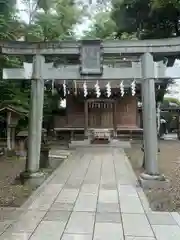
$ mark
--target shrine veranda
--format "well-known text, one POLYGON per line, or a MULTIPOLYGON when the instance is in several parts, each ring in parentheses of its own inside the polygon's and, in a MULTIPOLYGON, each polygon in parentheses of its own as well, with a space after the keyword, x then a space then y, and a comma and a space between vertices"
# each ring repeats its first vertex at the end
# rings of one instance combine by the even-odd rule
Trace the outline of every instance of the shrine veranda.
POLYGON ((172 65, 175 58, 179 57, 180 51, 180 38, 173 38, 173 39, 130 41, 101 41, 97 40, 52 42, 44 43, 10 42, 6 42, 0 43, 2 54, 32 56, 33 58, 33 64, 27 69, 24 63, 24 68, 8 69, 3 69, 3 79, 31 79, 32 83, 31 90, 31 107, 29 125, 29 139, 27 172, 32 173, 38 172, 39 168, 40 149, 41 139, 43 102, 44 94, 44 80, 54 80, 56 85, 60 87, 67 101, 67 109, 66 116, 55 117, 54 126, 56 131, 69 130, 75 130, 84 131, 84 136, 88 138, 88 134, 91 129, 107 129, 111 131, 111 137, 116 137, 119 130, 126 128, 140 129, 138 116, 137 103, 138 98, 141 97, 143 105, 143 123, 144 143, 146 166, 146 173, 150 176, 154 176, 159 177, 157 158, 157 133, 156 114, 155 85, 161 86, 166 77, 165 70, 168 65, 172 65), (45 62, 47 56, 58 57, 58 61, 50 63, 45 62), (82 100, 78 102, 78 99, 80 95, 82 100))

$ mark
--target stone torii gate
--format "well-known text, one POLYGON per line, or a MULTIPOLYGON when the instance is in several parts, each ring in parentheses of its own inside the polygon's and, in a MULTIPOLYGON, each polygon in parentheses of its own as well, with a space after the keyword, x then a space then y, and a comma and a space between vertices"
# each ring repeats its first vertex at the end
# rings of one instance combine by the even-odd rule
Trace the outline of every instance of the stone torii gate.
MULTIPOLYGON (((1 49, 3 54, 14 55, 29 55, 34 56, 32 76, 28 78, 32 79, 31 94, 31 109, 30 114, 29 137, 28 165, 26 169, 31 175, 39 171, 39 163, 41 136, 43 100, 44 84, 44 80, 48 79, 77 80, 85 79, 102 80, 132 80, 136 79, 136 81, 142 83, 143 109, 144 139, 146 170, 147 174, 142 176, 145 178, 159 179, 158 163, 157 158, 157 130, 156 117, 155 88, 154 83, 165 78, 165 66, 161 63, 155 70, 154 57, 160 60, 169 55, 173 56, 180 53, 180 39, 131 41, 89 41, 75 42, 67 41, 56 43, 38 43, 16 42, 0 43, 1 49), (71 66, 66 64, 64 68, 55 68, 51 65, 46 66, 45 59, 46 55, 73 56, 78 56, 80 59, 80 65, 71 66), (132 68, 107 67, 103 66, 103 59, 107 56, 117 56, 117 54, 123 58, 129 56, 136 56, 137 61, 132 63, 132 68)), ((24 69, 4 69, 3 73, 4 78, 21 79, 25 79, 25 74, 24 69)))

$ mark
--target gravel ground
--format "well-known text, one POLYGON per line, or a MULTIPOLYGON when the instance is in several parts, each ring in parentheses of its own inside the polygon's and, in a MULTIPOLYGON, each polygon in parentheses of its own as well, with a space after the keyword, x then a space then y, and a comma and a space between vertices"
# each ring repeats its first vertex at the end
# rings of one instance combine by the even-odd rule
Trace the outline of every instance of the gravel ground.
MULTIPOLYGON (((19 174, 24 171, 25 167, 25 160, 24 158, 14 157, 1 157, 0 160, 0 207, 15 207, 17 208, 21 206, 28 198, 37 187, 33 186, 26 182, 26 184, 22 185, 18 179, 19 174)), ((46 169, 42 169, 46 176, 46 179, 53 171, 53 170, 57 168, 62 161, 57 159, 52 159, 50 163, 51 167, 50 167, 46 169)))
MULTIPOLYGON (((159 143, 160 150, 159 157, 159 166, 160 172, 166 176, 170 181, 170 188, 163 190, 164 189, 158 190, 145 191, 151 206, 152 210, 165 211, 176 211, 180 212, 180 141, 174 140, 171 141, 167 140, 161 140, 159 143)), ((141 167, 143 156, 141 149, 141 141, 132 142, 132 149, 124 149, 129 158, 133 168, 138 176, 143 170, 141 167)))
POLYGON ((28 197, 32 192, 33 190, 31 186, 24 186, 15 182, 16 177, 24 170, 25 166, 25 160, 21 158, 15 157, 10 157, 6 158, 1 156, 0 161, 0 206, 3 207, 17 207, 21 206, 28 197))

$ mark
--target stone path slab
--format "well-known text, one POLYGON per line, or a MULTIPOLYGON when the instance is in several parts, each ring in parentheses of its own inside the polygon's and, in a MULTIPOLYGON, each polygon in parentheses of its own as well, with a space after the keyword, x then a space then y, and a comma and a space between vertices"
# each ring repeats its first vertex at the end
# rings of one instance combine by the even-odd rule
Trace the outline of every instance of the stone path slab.
POLYGON ((116 240, 180 240, 180 216, 178 213, 158 212, 152 212, 150 208, 143 190, 138 186, 136 177, 128 160, 122 148, 87 147, 82 147, 77 149, 54 173, 50 179, 29 205, 23 210, 24 212, 18 219, 14 218, 13 223, 4 217, 0 222, 0 240, 107 240, 111 239, 116 240))

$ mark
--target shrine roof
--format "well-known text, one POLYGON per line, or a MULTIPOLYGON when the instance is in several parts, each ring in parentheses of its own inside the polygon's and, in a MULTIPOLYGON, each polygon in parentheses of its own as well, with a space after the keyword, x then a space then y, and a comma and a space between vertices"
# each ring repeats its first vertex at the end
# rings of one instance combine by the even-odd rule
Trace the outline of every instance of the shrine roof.
POLYGON ((23 115, 27 116, 28 114, 28 110, 27 110, 20 106, 8 105, 3 105, 5 106, 1 105, 0 108, 0 112, 6 111, 13 112, 19 115, 23 115))

